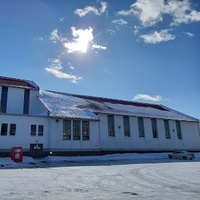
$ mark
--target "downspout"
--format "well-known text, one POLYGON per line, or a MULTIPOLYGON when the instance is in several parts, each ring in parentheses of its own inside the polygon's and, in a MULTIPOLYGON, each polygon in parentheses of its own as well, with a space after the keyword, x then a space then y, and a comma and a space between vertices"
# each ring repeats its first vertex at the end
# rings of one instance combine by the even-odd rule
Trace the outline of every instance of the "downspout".
POLYGON ((51 118, 49 114, 49 110, 48 113, 48 120, 49 118, 48 123, 48 145, 47 152, 48 150, 48 155, 52 153, 50 153, 51 151, 51 131, 50 133, 51 127, 50 126, 51 122, 51 118))
MULTIPOLYGON (((200 139, 200 119, 198 122, 198 127, 199 137, 199 141, 200 139)), ((199 152, 200 150, 200 145, 198 150, 199 152)))

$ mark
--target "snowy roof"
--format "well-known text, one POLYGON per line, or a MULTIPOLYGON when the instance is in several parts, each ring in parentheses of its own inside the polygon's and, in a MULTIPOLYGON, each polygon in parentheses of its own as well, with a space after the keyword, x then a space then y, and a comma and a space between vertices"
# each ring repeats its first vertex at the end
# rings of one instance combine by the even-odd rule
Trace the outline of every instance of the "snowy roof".
POLYGON ((13 78, 4 77, 0 76, 0 85, 3 86, 17 87, 20 88, 39 90, 39 87, 32 81, 25 80, 13 78))
POLYGON ((121 100, 89 96, 64 93, 40 90, 39 98, 48 110, 51 117, 66 118, 71 118, 97 120, 99 119, 96 114, 100 113, 109 114, 143 117, 157 118, 178 120, 193 121, 198 121, 198 119, 189 116, 161 105, 153 104, 142 103, 130 101, 121 100))

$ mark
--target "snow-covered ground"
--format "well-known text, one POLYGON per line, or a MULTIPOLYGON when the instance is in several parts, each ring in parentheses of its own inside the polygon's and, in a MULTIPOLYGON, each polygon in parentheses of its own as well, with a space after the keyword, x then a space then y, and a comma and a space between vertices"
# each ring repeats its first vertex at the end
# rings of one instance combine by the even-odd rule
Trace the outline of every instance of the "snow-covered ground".
POLYGON ((0 200, 31 200, 35 199, 40 200, 55 200, 108 200, 155 199, 159 200, 178 199, 191 199, 195 200, 200 199, 200 153, 195 153, 196 158, 192 161, 174 160, 169 160, 166 153, 151 153, 147 154, 119 154, 100 156, 74 157, 55 157, 51 156, 41 159, 33 159, 25 156, 22 163, 15 163, 9 158, 0 158, 0 200))

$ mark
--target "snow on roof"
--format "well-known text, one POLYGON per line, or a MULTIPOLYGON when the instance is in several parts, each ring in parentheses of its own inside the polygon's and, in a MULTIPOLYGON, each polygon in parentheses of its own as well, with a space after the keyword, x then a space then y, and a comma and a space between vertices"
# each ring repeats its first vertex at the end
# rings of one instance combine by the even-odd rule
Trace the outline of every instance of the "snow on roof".
POLYGON ((76 118, 96 120, 100 118, 94 113, 99 113, 110 114, 131 116, 156 118, 178 120, 193 121, 197 121, 199 120, 189 116, 165 107, 161 105, 141 103, 131 101, 127 101, 112 99, 97 97, 93 97, 89 96, 64 93, 54 92, 50 91, 40 90, 39 98, 43 103, 48 110, 51 117, 66 118, 76 118))
POLYGON ((13 78, 4 77, 0 76, 0 85, 3 86, 8 86, 21 88, 30 89, 34 89, 39 90, 39 87, 32 81, 25 80, 13 78))
POLYGON ((48 110, 51 117, 66 118, 89 119, 87 120, 98 120, 98 116, 93 113, 91 109, 85 108, 78 108, 79 105, 85 104, 85 102, 83 99, 76 97, 71 96, 48 91, 40 90, 40 93, 39 98, 48 110))

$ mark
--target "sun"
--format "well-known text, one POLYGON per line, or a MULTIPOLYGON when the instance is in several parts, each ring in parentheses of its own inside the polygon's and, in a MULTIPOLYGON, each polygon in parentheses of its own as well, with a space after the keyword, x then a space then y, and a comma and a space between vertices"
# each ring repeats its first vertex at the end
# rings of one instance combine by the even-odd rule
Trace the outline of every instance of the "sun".
POLYGON ((90 26, 88 29, 76 29, 75 27, 71 27, 73 38, 74 36, 73 42, 66 42, 62 45, 67 48, 69 53, 71 53, 77 51, 84 53, 87 53, 89 43, 92 42, 93 38, 93 30, 90 26))

